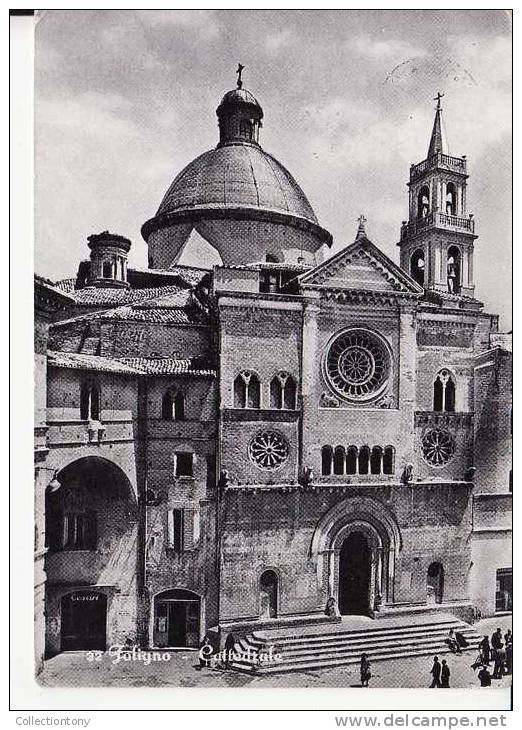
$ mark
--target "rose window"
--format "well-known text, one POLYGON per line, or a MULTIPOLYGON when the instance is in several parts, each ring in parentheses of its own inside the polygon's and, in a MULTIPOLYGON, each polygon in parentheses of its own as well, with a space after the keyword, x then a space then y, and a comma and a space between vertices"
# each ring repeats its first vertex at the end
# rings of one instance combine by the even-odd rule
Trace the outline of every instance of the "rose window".
POLYGON ((449 462, 455 453, 455 441, 453 437, 449 432, 439 429, 432 429, 426 431, 422 439, 422 451, 424 459, 431 465, 437 467, 443 466, 449 462))
POLYGON ((287 441, 282 435, 272 431, 263 431, 255 436, 250 443, 248 449, 250 458, 259 468, 268 470, 280 468, 288 458, 289 450, 289 446, 287 441))
POLYGON ((386 388, 389 379, 390 367, 390 356, 388 348, 382 339, 375 334, 362 329, 351 329, 339 335, 331 344, 325 360, 325 369, 327 378, 332 388, 345 399, 362 402, 371 400, 379 396, 386 388))

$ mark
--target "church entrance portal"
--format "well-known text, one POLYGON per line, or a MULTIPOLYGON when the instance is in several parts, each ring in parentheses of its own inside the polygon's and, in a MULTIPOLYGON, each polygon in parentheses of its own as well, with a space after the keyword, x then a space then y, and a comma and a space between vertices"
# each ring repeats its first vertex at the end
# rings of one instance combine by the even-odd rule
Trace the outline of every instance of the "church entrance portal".
POLYGON ((94 591, 79 591, 63 596, 61 602, 61 651, 86 650, 106 650, 106 642, 107 598, 105 594, 94 591))
POLYGON ((338 604, 341 615, 353 614, 360 615, 368 615, 370 610, 371 551, 366 536, 361 532, 355 531, 348 535, 342 545, 339 555, 339 597, 338 604))

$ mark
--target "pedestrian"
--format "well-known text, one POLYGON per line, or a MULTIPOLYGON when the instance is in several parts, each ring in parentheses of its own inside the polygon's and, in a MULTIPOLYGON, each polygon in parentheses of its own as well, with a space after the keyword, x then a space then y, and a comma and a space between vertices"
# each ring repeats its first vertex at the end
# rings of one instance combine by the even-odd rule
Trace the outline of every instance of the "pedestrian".
POLYGON ((224 646, 225 654, 225 667, 228 668, 232 660, 236 641, 234 634, 232 632, 227 635, 224 646))
POLYGON ((493 675, 493 679, 501 679, 505 672, 506 652, 503 648, 498 648, 495 653, 495 659, 493 675))
POLYGON ((498 650, 502 648, 503 644, 502 639, 502 633, 500 628, 497 628, 493 634, 491 638, 492 658, 495 661, 495 655, 498 650))
POLYGON ((431 674, 433 678, 431 683, 430 688, 436 688, 441 687, 440 677, 441 675, 441 665, 438 659, 438 655, 434 657, 433 665, 431 670, 431 674))
POLYGON ((504 633, 504 642, 506 646, 510 643, 512 644, 513 641, 512 632, 509 628, 506 633, 505 635, 504 633))
POLYGON ((449 648, 453 653, 461 653, 461 650, 453 629, 450 629, 447 637, 445 641, 449 648))
POLYGON ((450 682, 450 670, 446 660, 442 660, 441 675, 441 688, 450 688, 449 680, 450 682))
POLYGON ((491 675, 487 667, 485 665, 478 674, 478 679, 479 677, 481 687, 491 686, 491 675))
POLYGON ((481 659, 481 663, 487 666, 489 666, 490 663, 491 649, 489 641, 489 636, 485 635, 479 644, 479 650, 481 659))
POLYGON ((506 646, 505 650, 506 654, 505 674, 510 675, 512 674, 512 665, 513 659, 512 655, 513 651, 513 645, 511 640, 506 646))
POLYGON ((361 656, 360 665, 360 671, 361 687, 369 687, 369 681, 371 678, 371 670, 370 663, 366 654, 364 652, 361 656))

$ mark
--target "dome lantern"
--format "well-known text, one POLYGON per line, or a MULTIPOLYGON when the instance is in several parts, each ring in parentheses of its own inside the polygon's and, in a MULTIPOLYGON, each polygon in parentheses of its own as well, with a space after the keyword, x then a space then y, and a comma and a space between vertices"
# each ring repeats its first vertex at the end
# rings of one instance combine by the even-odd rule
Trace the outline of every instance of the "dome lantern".
POLYGON ((219 122, 220 137, 219 146, 241 143, 259 144, 259 131, 262 126, 263 111, 259 103, 250 91, 243 89, 243 84, 241 76, 244 66, 239 63, 237 72, 238 76, 237 88, 227 92, 221 101, 216 111, 219 122))

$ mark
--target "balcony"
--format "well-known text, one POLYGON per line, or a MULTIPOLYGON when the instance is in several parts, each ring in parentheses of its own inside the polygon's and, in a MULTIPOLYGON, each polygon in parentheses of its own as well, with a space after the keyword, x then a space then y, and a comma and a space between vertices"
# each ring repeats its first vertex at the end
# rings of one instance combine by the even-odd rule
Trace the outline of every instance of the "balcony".
POLYGON ((410 166, 410 182, 414 181, 424 174, 428 169, 442 169, 463 174, 466 174, 467 162, 466 157, 454 157, 440 153, 436 153, 422 162, 416 165, 410 166))
POLYGON ((440 228, 453 231, 474 234, 475 226, 475 221, 471 215, 467 218, 458 216, 445 214, 439 211, 430 212, 425 218, 420 218, 410 222, 404 222, 401 228, 401 241, 405 239, 410 238, 429 228, 440 228))

